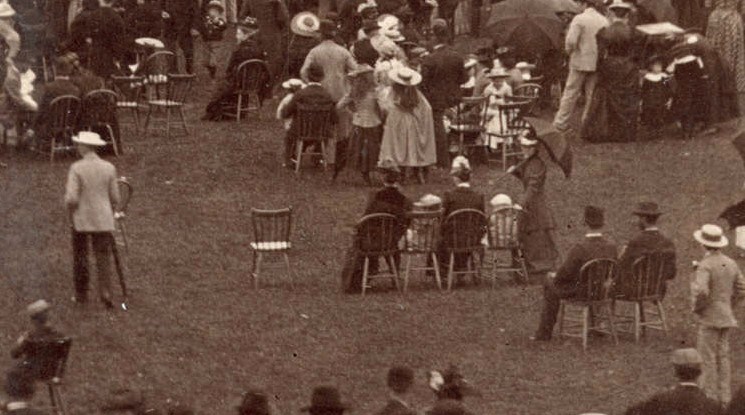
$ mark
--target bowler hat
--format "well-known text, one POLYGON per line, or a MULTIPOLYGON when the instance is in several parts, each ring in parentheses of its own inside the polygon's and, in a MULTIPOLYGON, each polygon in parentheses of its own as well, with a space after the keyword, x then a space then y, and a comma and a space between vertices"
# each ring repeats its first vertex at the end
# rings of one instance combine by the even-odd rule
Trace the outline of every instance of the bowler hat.
POLYGON ((592 228, 601 228, 604 224, 604 209, 594 206, 585 206, 584 215, 584 220, 587 225, 592 228))
POLYGON ((653 202, 640 202, 637 206, 633 213, 633 214, 638 216, 653 217, 659 217, 662 213, 659 209, 658 204, 653 202))
POLYGON ((312 413, 316 411, 343 411, 349 408, 346 405, 342 403, 340 394, 337 388, 329 386, 321 386, 315 388, 312 393, 311 401, 311 405, 300 409, 304 412, 308 412, 312 413))
POLYGON ((243 393, 241 402, 238 408, 237 408, 240 415, 269 415, 270 411, 268 399, 267 395, 263 392, 258 390, 249 390, 243 393))

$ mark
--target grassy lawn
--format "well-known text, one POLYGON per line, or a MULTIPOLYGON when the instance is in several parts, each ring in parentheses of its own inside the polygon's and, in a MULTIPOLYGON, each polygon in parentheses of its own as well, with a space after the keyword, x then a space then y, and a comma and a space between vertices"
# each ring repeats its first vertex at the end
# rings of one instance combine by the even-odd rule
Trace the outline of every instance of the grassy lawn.
MULTIPOLYGON (((476 414, 568 414, 586 412, 622 413, 628 405, 673 383, 667 352, 695 341, 687 298, 689 262, 701 255, 690 235, 702 222, 713 221, 725 206, 742 198, 742 162, 729 142, 736 125, 726 126, 720 134, 691 141, 667 140, 629 144, 575 145, 575 175, 565 181, 557 167, 551 167, 547 193, 559 225, 557 235, 562 253, 584 234, 581 217, 584 204, 606 207, 610 235, 622 244, 635 232, 630 211, 639 200, 657 200, 666 212, 660 227, 677 242, 680 276, 672 284, 666 304, 672 330, 667 337, 655 332, 639 345, 624 337, 618 347, 606 339, 595 340, 586 354, 575 340, 536 345, 527 340, 537 326, 542 289, 508 285, 439 293, 420 277, 406 298, 390 292, 361 298, 340 295, 338 281, 351 225, 360 216, 368 190, 354 172, 347 172, 334 184, 321 171, 307 171, 300 179, 281 167, 282 131, 269 106, 240 124, 192 122, 193 135, 166 140, 162 133, 136 135, 125 128, 126 155, 112 161, 137 189, 127 219, 132 248, 127 262, 131 312, 104 312, 96 302, 81 310, 68 301, 72 294, 70 234, 61 200, 69 159, 53 164, 5 150, 0 159, 0 219, 0 349, 7 351, 25 326, 24 305, 42 296, 55 304, 55 323, 75 338, 64 392, 74 415, 94 412, 110 386, 126 385, 143 390, 156 407, 169 397, 193 404, 199 413, 231 413, 245 387, 258 386, 272 393, 282 413, 294 413, 309 400, 311 387, 325 383, 338 385, 356 414, 372 413, 386 401, 385 372, 396 363, 411 365, 420 377, 412 398, 419 408, 429 407, 434 399, 425 382, 426 371, 456 363, 484 395, 466 402, 476 414), (249 277, 251 235, 249 213, 251 207, 276 208, 293 205, 297 219, 294 231, 296 289, 291 291, 280 269, 267 271, 263 290, 252 290, 249 277)), ((496 182, 501 173, 496 165, 476 168, 474 187, 490 196, 500 191, 518 195, 521 185, 513 178, 496 182)), ((435 172, 429 185, 406 185, 403 191, 413 199, 430 192, 441 194, 451 185, 444 172, 435 172)), ((197 104, 190 107, 190 119, 198 119, 212 85, 206 80, 196 87, 197 104)), ((735 384, 742 383, 742 334, 734 334, 735 384)), ((2 352, 2 368, 11 364, 10 358, 2 352)))

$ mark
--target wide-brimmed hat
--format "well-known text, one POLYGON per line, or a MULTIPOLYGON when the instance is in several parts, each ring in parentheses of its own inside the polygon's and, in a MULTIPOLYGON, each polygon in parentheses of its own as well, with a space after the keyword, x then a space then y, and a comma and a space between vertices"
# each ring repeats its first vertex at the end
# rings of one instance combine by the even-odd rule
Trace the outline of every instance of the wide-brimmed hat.
POLYGON ((15 10, 13 8, 7 1, 4 1, 0 2, 0 18, 12 17, 16 14, 15 10))
POLYGON ((705 224, 699 230, 695 231, 693 235, 695 240, 704 246, 714 248, 722 248, 728 246, 728 240, 723 231, 722 228, 717 225, 709 224, 705 224))
POLYGON ((604 209, 594 206, 589 205, 585 207, 584 214, 584 220, 587 225, 592 228, 598 228, 604 226, 605 213, 604 209))
POLYGON ((293 18, 290 25, 292 33, 305 37, 313 37, 318 36, 318 32, 320 27, 320 20, 314 13, 305 11, 296 14, 293 18))
POLYGON ((322 387, 317 387, 312 391, 311 404, 301 409, 303 412, 326 411, 330 410, 335 411, 345 410, 349 407, 342 403, 340 394, 337 388, 329 386, 320 386, 322 387))
POLYGON ((294 78, 292 78, 285 81, 281 84, 282 88, 286 89, 301 88, 305 86, 305 82, 304 82, 300 79, 294 78))
POLYGON ((476 56, 474 55, 468 57, 467 58, 464 63, 464 68, 468 69, 477 65, 478 64, 478 60, 476 56))
POLYGON ((220 10, 221 12, 224 11, 224 7, 221 1, 219 0, 211 0, 207 5, 207 9, 214 8, 216 8, 220 10))
POLYGON ((671 358, 672 364, 678 366, 699 367, 703 364, 703 360, 701 356, 698 351, 694 348, 685 348, 681 349, 678 349, 672 352, 671 358))
POLYGON ((510 74, 505 71, 504 68, 499 67, 495 67, 486 74, 486 77, 492 79, 505 79, 510 77, 510 74))
POLYGON ((531 137, 525 136, 524 134, 519 137, 519 143, 521 146, 528 147, 534 147, 538 145, 539 141, 538 140, 531 137))
POLYGON ((638 216, 655 217, 662 215, 662 213, 659 208, 658 204, 653 202, 640 202, 636 207, 633 212, 633 214, 638 216))
POLYGON ((503 194, 497 194, 490 200, 490 204, 492 207, 503 206, 512 206, 512 200, 509 195, 503 194))
POLYGON ((353 70, 346 74, 350 77, 355 77, 363 74, 370 73, 374 72, 374 68, 371 66, 367 64, 363 64, 359 65, 353 70))
POLYGON ((373 0, 369 0, 362 3, 357 6, 357 12, 358 14, 362 14, 365 10, 369 9, 373 9, 377 8, 377 3, 373 0))
POLYGON ((389 77, 392 81, 401 85, 408 86, 414 86, 419 84, 422 80, 422 76, 416 71, 410 68, 406 67, 396 67, 389 71, 389 77))
POLYGON ((95 147, 105 146, 108 144, 103 140, 102 140, 99 134, 94 132, 86 131, 80 131, 77 135, 72 137, 72 141, 75 143, 95 147))
POLYGON ((453 159, 451 166, 450 175, 456 175, 466 171, 470 172, 471 170, 470 162, 465 156, 459 155, 453 159))
POLYGON ((442 204, 442 200, 440 197, 433 194, 426 194, 419 199, 415 204, 421 207, 426 207, 440 205, 442 204))
POLYGON ((51 307, 49 303, 43 299, 41 299, 34 302, 27 306, 26 311, 28 315, 32 317, 48 311, 51 307))

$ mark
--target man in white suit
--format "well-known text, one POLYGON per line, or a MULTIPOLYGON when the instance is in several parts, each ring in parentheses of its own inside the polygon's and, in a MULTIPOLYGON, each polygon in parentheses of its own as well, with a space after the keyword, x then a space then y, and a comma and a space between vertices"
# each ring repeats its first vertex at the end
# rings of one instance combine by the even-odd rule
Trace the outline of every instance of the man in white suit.
POLYGON ((609 25, 608 19, 597 10, 601 4, 601 0, 580 0, 579 2, 585 10, 573 19, 567 32, 565 43, 565 49, 569 57, 569 73, 559 107, 554 120, 555 127, 561 131, 569 130, 569 121, 574 110, 580 94, 584 91, 585 101, 581 122, 584 123, 596 84, 596 69, 598 54, 596 35, 600 29, 609 25))
POLYGON ((88 240, 90 239, 94 253, 98 275, 98 291, 100 299, 107 308, 113 308, 111 300, 110 277, 111 272, 110 259, 112 252, 110 244, 114 243, 112 233, 115 229, 114 209, 120 202, 120 198, 115 167, 107 161, 101 159, 96 153, 95 148, 107 145, 97 133, 82 131, 73 139, 82 158, 71 165, 68 175, 64 200, 71 217, 73 226, 74 280, 76 294, 73 300, 80 304, 87 302, 87 295, 89 278, 88 259, 88 240))

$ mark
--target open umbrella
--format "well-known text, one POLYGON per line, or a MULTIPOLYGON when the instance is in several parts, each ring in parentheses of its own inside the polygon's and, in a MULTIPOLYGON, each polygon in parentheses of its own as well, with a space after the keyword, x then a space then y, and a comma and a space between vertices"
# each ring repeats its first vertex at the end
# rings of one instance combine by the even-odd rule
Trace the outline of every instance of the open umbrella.
POLYGON ((564 26, 563 22, 557 17, 554 0, 507 0, 493 6, 488 20, 482 31, 482 36, 494 38, 500 45, 510 45, 525 53, 541 54, 551 49, 562 49, 562 33, 564 26))

